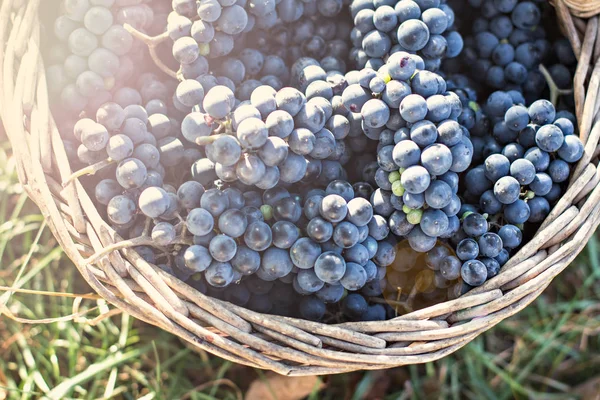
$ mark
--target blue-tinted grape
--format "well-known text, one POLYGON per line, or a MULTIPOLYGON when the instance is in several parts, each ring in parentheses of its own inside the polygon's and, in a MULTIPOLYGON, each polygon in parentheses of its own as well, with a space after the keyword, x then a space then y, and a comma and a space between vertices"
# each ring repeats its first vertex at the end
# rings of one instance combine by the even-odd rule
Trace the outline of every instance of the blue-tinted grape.
POLYGON ((548 174, 544 173, 537 173, 534 179, 530 185, 530 189, 538 196, 543 196, 547 195, 551 191, 553 183, 552 178, 548 174))
POLYGON ((342 308, 344 315, 351 319, 358 319, 366 312, 368 308, 368 304, 364 297, 359 294, 352 293, 345 297, 342 303, 342 308))
POLYGON ((298 155, 292 152, 288 152, 288 156, 284 162, 279 165, 279 169, 281 176, 281 181, 288 183, 296 183, 300 181, 305 175, 307 171, 308 165, 306 158, 300 155, 298 155))
POLYGON ((209 267, 205 272, 205 276, 206 280, 211 286, 218 287, 225 287, 232 283, 234 278, 233 270, 230 263, 226 262, 221 262, 213 261, 209 267))
POLYGON ((333 226, 330 222, 318 217, 311 220, 308 224, 306 228, 307 235, 313 240, 318 243, 322 243, 327 241, 331 239, 333 235, 334 230, 333 226))
POLYGON ((478 243, 474 239, 468 238, 461 241, 458 245, 456 249, 456 254, 459 259, 464 261, 468 260, 472 260, 478 257, 480 251, 478 243))
POLYGON ((262 258, 261 270, 265 272, 270 276, 276 278, 281 278, 289 274, 293 268, 293 264, 288 251, 274 247, 270 247, 263 253, 262 258))
POLYGON ((412 19, 402 22, 398 29, 397 35, 399 44, 404 48, 410 51, 417 51, 423 49, 429 40, 430 34, 428 27, 425 23, 417 19, 412 19))
POLYGON ((486 158, 484 165, 485 169, 485 175, 490 181, 495 182, 499 180, 499 179, 508 175, 510 171, 510 162, 508 158, 503 155, 499 154, 493 154, 486 158))
POLYGON ((402 173, 401 180, 402 185, 408 193, 409 192, 415 194, 423 193, 429 187, 431 180, 430 174, 428 172, 424 167, 416 165, 418 166, 412 166, 408 168, 402 173))
POLYGON ((315 295, 321 300, 326 303, 338 303, 342 298, 345 292, 343 286, 339 284, 333 285, 325 284, 323 288, 318 291, 315 295))
POLYGON ((498 234, 502 240, 503 246, 506 248, 513 249, 519 247, 522 241, 522 233, 520 229, 513 225, 505 225, 499 229, 498 234))
POLYGON ((449 226, 448 218, 444 212, 440 210, 430 209, 426 209, 423 213, 420 223, 420 227, 425 234, 431 237, 438 237, 443 235, 447 230, 449 226))
POLYGON ((401 102, 400 107, 400 114, 406 121, 411 123, 415 123, 422 120, 426 117, 427 113, 427 103, 425 99, 421 96, 416 94, 410 94, 404 98, 401 102))
POLYGON ((220 216, 223 212, 229 208, 229 199, 226 193, 218 189, 209 189, 202 195, 200 203, 202 208, 208 211, 215 218, 220 216))
POLYGON ((285 220, 296 223, 300 218, 302 214, 302 209, 299 202, 295 198, 291 197, 284 197, 274 203, 273 208, 273 215, 277 221, 285 220))
POLYGON ((122 193, 123 189, 118 183, 118 182, 112 179, 104 179, 97 184, 95 188, 95 198, 100 204, 107 205, 112 198, 122 193))
POLYGON ((357 227, 353 224, 345 221, 338 224, 335 228, 333 235, 333 239, 335 243, 339 246, 343 248, 350 248, 357 244, 359 240, 359 232, 357 227))
POLYGON ((205 271, 211 264, 213 260, 208 249, 202 246, 198 245, 192 245, 186 249, 183 256, 185 261, 185 265, 190 271, 192 273, 205 271))
POLYGON ((277 221, 272 227, 273 245, 279 248, 284 249, 288 249, 298 240, 300 233, 298 227, 291 222, 287 221, 277 221))
POLYGON ((354 190, 351 184, 345 181, 337 180, 332 182, 327 186, 326 191, 326 195, 336 194, 342 197, 346 202, 350 202, 354 197, 354 190))
POLYGON ((234 209, 229 209, 224 212, 219 216, 218 227, 221 232, 231 237, 236 238, 242 236, 245 232, 248 224, 246 216, 240 210, 234 209))
POLYGON ((346 262, 339 254, 332 252, 325 252, 318 257, 314 264, 314 270, 319 279, 330 284, 335 284, 341 280, 346 272, 346 262))
POLYGON ((163 215, 168 210, 170 203, 169 197, 166 191, 161 188, 155 187, 149 187, 142 192, 139 198, 139 206, 141 211, 148 217, 153 218, 157 218, 163 215))
POLYGON ((91 32, 85 28, 82 27, 74 30, 69 36, 68 40, 68 44, 69 48, 73 54, 83 57, 88 57, 98 46, 98 40, 96 36, 91 32))
POLYGON ((310 297, 307 296, 302 299, 299 306, 300 315, 305 319, 315 321, 320 321, 323 317, 325 315, 326 309, 324 302, 315 297, 310 296, 310 297))
POLYGON ((579 138, 571 134, 564 137, 564 142, 558 151, 558 154, 560 158, 569 163, 574 163, 580 160, 583 156, 584 152, 584 148, 583 144, 579 138))
POLYGON ((530 210, 530 215, 528 219, 528 222, 536 223, 540 223, 544 221, 550 212, 550 205, 547 199, 543 197, 535 197, 527 202, 530 210))
POLYGON ((451 255, 446 257, 441 261, 439 265, 439 269, 443 277, 448 280, 454 280, 459 278, 461 273, 462 262, 456 257, 451 255))
POLYGON ((322 217, 327 220, 334 223, 341 222, 346 216, 348 212, 347 202, 344 199, 344 198, 338 195, 326 195, 323 199, 320 205, 319 211, 322 217))
POLYGON ((374 215, 368 225, 369 229, 369 235, 373 237, 374 239, 379 240, 383 240, 388 236, 390 229, 387 222, 385 218, 379 215, 374 215))
POLYGON ((564 160, 556 159, 549 164, 548 170, 548 174, 552 177, 553 182, 558 183, 566 182, 569 178, 570 170, 569 166, 564 160))
POLYGON ((482 235, 487 232, 489 228, 488 223, 484 216, 478 213, 471 213, 464 218, 463 225, 464 232, 469 236, 474 237, 478 237, 482 235))
POLYGON ((510 174, 522 185, 529 185, 535 178, 535 172, 536 174, 535 166, 528 160, 522 158, 515 161, 510 165, 510 174))
POLYGON ((531 120, 533 124, 542 125, 551 124, 555 119, 556 114, 554 106, 547 100, 538 100, 530 105, 529 110, 529 115, 531 120))
POLYGON ((147 177, 147 168, 140 160, 133 158, 129 158, 120 162, 117 167, 116 176, 119 183, 123 188, 128 189, 138 188, 143 185, 147 177))
POLYGON ((107 213, 109 220, 115 224, 119 225, 123 225, 128 223, 132 221, 134 217, 137 208, 135 204, 129 197, 122 195, 117 195, 110 200, 107 206, 107 213))
POLYGON ((531 211, 528 205, 525 201, 519 199, 513 203, 505 207, 504 214, 506 220, 511 224, 517 225, 525 223, 530 217, 531 211))
POLYGON ((342 286, 348 290, 353 291, 359 290, 366 284, 367 276, 366 272, 363 267, 358 264, 354 263, 346 263, 346 268, 345 273, 339 281, 342 285, 342 286))
POLYGON ((438 134, 436 126, 430 121, 419 121, 412 126, 410 132, 410 138, 421 147, 425 147, 434 144, 438 138, 438 134))
POLYGON ((242 274, 247 276, 253 274, 260 268, 261 262, 261 257, 259 253, 244 246, 238 246, 236 254, 232 260, 231 259, 231 264, 235 270, 242 274))
POLYGON ((202 103, 204 96, 204 90, 201 84, 197 80, 193 79, 187 79, 180 82, 176 90, 176 95, 178 100, 184 105, 190 108, 202 103))
POLYGON ((180 64, 192 64, 200 55, 200 51, 197 42, 191 37, 182 37, 176 40, 173 44, 172 50, 173 56, 180 64))
POLYGON ((177 191, 177 195, 180 203, 183 207, 187 209, 191 209, 196 208, 200 206, 200 200, 205 191, 204 187, 200 183, 193 181, 187 181, 182 184, 177 191))
POLYGON ((561 147, 565 141, 564 136, 560 128, 555 125, 549 124, 540 127, 535 136, 535 140, 537 145, 541 150, 551 153, 558 151, 561 147))
POLYGON ((503 204, 511 204, 518 200, 520 193, 521 187, 518 180, 512 177, 507 176, 499 179, 494 186, 494 193, 497 199, 503 204))
POLYGON ((212 215, 206 210, 202 208, 195 208, 189 211, 186 221, 186 224, 188 231, 197 236, 202 236, 206 235, 212 231, 214 226, 214 219, 212 215))
POLYGON ((444 144, 433 144, 424 149, 421 155, 421 163, 431 175, 441 175, 449 171, 452 164, 453 157, 451 151, 444 144))
POLYGON ((81 140, 84 146, 88 149, 92 151, 99 151, 104 149, 109 141, 109 137, 108 130, 102 125, 98 123, 88 125, 81 131, 81 140))
POLYGON ((501 237, 497 234, 489 232, 484 234, 480 237, 478 241, 480 254, 486 257, 495 257, 499 254, 503 247, 503 243, 501 237))
POLYGON ((365 199, 360 198, 356 198, 349 201, 347 205, 348 210, 347 219, 356 226, 360 227, 368 225, 373 217, 373 208, 369 202, 365 199))
POLYGON ((300 128, 292 131, 288 142, 291 150, 295 153, 301 155, 306 155, 310 154, 313 150, 315 145, 316 139, 314 134, 309 130, 304 128, 300 128))
POLYGON ((409 244, 414 251, 424 253, 434 248, 437 242, 437 239, 424 233, 420 226, 415 226, 415 228, 409 233, 408 238, 409 244))
POLYGON ((367 248, 361 244, 356 244, 356 245, 348 249, 344 253, 344 257, 347 262, 354 262, 363 266, 368 262, 370 258, 369 256, 369 252, 367 248))
POLYGON ((270 136, 267 140, 263 146, 259 149, 258 154, 267 166, 276 166, 282 163, 287 157, 289 148, 287 143, 279 137, 270 136))
POLYGON ((259 221, 254 222, 250 223, 244 235, 244 241, 249 248, 256 251, 263 251, 267 249, 272 243, 272 232, 270 227, 266 223, 259 221))

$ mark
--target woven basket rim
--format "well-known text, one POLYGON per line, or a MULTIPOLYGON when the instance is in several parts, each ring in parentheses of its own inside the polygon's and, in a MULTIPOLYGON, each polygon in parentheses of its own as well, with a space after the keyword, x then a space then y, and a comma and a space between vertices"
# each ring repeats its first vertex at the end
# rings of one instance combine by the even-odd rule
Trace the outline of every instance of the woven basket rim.
POLYGON ((575 169, 568 189, 533 239, 512 257, 497 276, 461 297, 382 322, 356 322, 331 325, 258 313, 205 295, 144 260, 131 248, 121 246, 122 239, 103 221, 82 185, 76 179, 63 188, 62 184, 72 173, 55 121, 50 111, 45 72, 39 48, 40 32, 38 13, 41 0, 31 0, 12 15, 13 4, 23 4, 18 0, 4 0, 0 6, 0 115, 12 147, 19 178, 29 197, 38 205, 54 235, 90 286, 110 303, 137 318, 177 335, 195 348, 205 350, 230 361, 287 375, 316 375, 346 372, 362 369, 379 369, 437 360, 459 349, 479 335, 530 304, 581 251, 600 223, 600 170, 596 167, 600 137, 599 107, 600 63, 596 63, 600 54, 599 26, 600 0, 553 0, 560 26, 572 45, 579 63, 574 81, 576 113, 581 138, 585 145, 585 155, 575 169), (90 265, 94 254, 108 247, 116 250, 90 265))

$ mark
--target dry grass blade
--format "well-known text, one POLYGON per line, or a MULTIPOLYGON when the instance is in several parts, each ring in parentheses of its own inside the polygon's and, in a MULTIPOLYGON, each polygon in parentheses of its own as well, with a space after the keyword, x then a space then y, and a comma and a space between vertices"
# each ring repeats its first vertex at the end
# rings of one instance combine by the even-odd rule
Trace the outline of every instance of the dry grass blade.
POLYGON ((17 322, 24 324, 51 324, 60 322, 64 322, 73 321, 89 313, 98 309, 98 306, 91 309, 73 314, 61 317, 52 318, 36 319, 27 319, 16 316, 7 308, 4 304, 0 303, 0 309, 5 316, 10 319, 17 322))
POLYGON ((102 300, 101 296, 94 294, 79 294, 58 292, 42 291, 37 290, 21 289, 17 289, 10 287, 0 285, 0 291, 8 291, 16 293, 29 294, 40 295, 54 297, 77 298, 92 300, 102 300))

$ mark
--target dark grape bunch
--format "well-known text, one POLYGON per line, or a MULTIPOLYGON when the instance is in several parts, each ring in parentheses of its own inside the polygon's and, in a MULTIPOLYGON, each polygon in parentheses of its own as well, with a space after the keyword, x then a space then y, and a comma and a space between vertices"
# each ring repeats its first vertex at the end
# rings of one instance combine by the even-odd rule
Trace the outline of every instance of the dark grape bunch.
POLYGON ((258 51, 265 55, 265 66, 269 62, 268 57, 279 57, 288 65, 292 65, 303 56, 318 60, 324 69, 346 72, 346 67, 350 50, 348 39, 352 26, 350 18, 346 18, 346 9, 336 6, 342 2, 334 1, 304 2, 304 13, 298 21, 281 23, 270 29, 261 28, 255 29, 236 43, 231 56, 239 58, 246 58, 254 52, 258 51))
POLYGON ((104 103, 128 96, 129 82, 136 80, 140 73, 140 65, 144 65, 146 52, 142 43, 135 40, 123 25, 128 24, 143 32, 153 32, 161 19, 154 17, 163 7, 149 2, 129 2, 113 0, 104 1, 84 0, 62 0, 61 5, 64 12, 55 21, 53 28, 54 35, 65 48, 61 52, 52 48, 51 53, 65 54, 50 65, 47 70, 49 88, 52 95, 59 97, 64 108, 73 113, 78 113, 87 109, 92 114, 104 103))
POLYGON ((91 167, 83 169, 81 173, 94 173, 108 165, 121 163, 126 159, 132 158, 144 162, 147 172, 159 173, 161 183, 166 173, 165 168, 171 167, 180 163, 182 157, 194 160, 204 155, 196 149, 185 149, 180 136, 179 120, 168 115, 175 116, 177 112, 170 99, 174 82, 164 82, 154 73, 143 73, 138 79, 134 87, 125 87, 115 93, 112 102, 103 103, 94 114, 73 123, 69 120, 61 122, 60 131, 66 145, 67 151, 71 158, 91 167))
POLYGON ((461 230, 454 235, 451 240, 455 246, 455 255, 449 255, 442 259, 439 265, 440 271, 443 277, 448 280, 460 278, 468 288, 482 285, 485 281, 497 275, 500 269, 508 260, 512 251, 520 246, 522 241, 522 232, 520 228, 511 224, 505 224, 497 230, 497 223, 488 222, 489 215, 477 212, 477 207, 465 205, 461 223, 461 230))
POLYGON ((173 56, 183 65, 193 63, 198 56, 210 58, 216 58, 228 55, 234 50, 235 43, 241 36, 257 30, 271 30, 279 26, 292 23, 306 16, 321 15, 325 17, 334 17, 342 10, 343 0, 301 0, 287 0, 277 2, 273 0, 253 0, 243 1, 221 0, 181 0, 174 3, 174 13, 170 15, 168 30, 173 41, 173 56))
POLYGON ((500 140, 507 143, 509 136, 514 140, 485 158, 483 164, 472 167, 464 177, 464 189, 461 193, 466 201, 479 200, 475 205, 465 204, 461 210, 461 229, 450 239, 456 247, 456 255, 447 257, 441 266, 448 276, 461 276, 464 282, 470 286, 478 286, 496 275, 512 254, 522 243, 524 233, 529 225, 542 223, 550 212, 551 208, 561 197, 573 165, 583 157, 584 147, 580 139, 575 135, 574 116, 567 112, 557 112, 548 100, 538 100, 528 108, 521 105, 511 105, 513 100, 507 93, 497 92, 488 99, 488 107, 498 106, 500 111, 503 98, 506 110, 502 126, 504 130, 500 140))
POLYGON ((90 191, 104 220, 146 260, 205 294, 260 312, 327 322, 383 320, 456 297, 494 277, 539 226, 562 195, 575 164, 583 157, 584 146, 576 135, 572 98, 566 96, 576 61, 566 39, 547 39, 539 2, 512 0, 176 0, 170 2, 115 0, 66 0, 53 30, 68 48, 49 54, 48 82, 60 106, 59 130, 76 171, 64 184, 76 178, 90 191), (461 15, 468 3, 478 16, 473 22, 461 15))
POLYGON ((397 52, 406 52, 420 55, 424 60, 426 69, 430 71, 438 71, 443 59, 457 57, 463 49, 463 40, 461 34, 454 29, 454 21, 455 17, 453 9, 439 0, 368 1, 354 0, 350 2, 350 10, 354 25, 350 38, 354 47, 350 56, 359 69, 366 67, 377 70, 384 64, 388 56, 397 52))
POLYGON ((580 139, 576 136, 572 115, 563 113, 557 114, 553 104, 546 100, 537 100, 529 108, 519 105, 512 106, 507 110, 503 122, 508 134, 514 138, 514 142, 507 144, 500 154, 489 155, 484 162, 467 173, 465 181, 470 197, 479 197, 481 210, 490 215, 502 214, 503 219, 511 224, 520 225, 527 222, 540 223, 546 218, 550 211, 551 205, 561 197, 564 184, 568 181, 572 165, 582 159, 584 147, 580 139))
POLYGON ((539 2, 529 1, 499 0, 490 1, 468 0, 477 15, 473 21, 473 12, 468 13, 468 20, 464 23, 472 27, 471 35, 465 37, 465 49, 463 53, 463 62, 471 68, 471 77, 495 90, 506 88, 520 90, 529 99, 538 99, 546 87, 546 81, 539 69, 539 65, 547 60, 551 50, 551 45, 542 24, 542 9, 544 5, 539 2))
POLYGON ((188 9, 177 8, 170 16, 167 31, 174 42, 173 55, 180 65, 178 74, 185 79, 197 79, 203 83, 216 77, 220 85, 226 85, 235 92, 238 99, 247 100, 254 89, 264 84, 278 90, 290 84, 290 66, 302 57, 317 58, 327 71, 333 70, 345 72, 348 47, 344 40, 349 34, 351 24, 331 23, 331 18, 337 17, 342 9, 342 0, 312 1, 287 0, 276 5, 272 0, 261 0, 228 5, 228 2, 206 1, 198 6, 199 21, 188 9), (207 10, 212 10, 211 16, 207 16, 207 10), (226 29, 235 25, 238 29, 226 29), (235 33, 243 28, 242 34, 235 33))
POLYGON ((285 184, 322 181, 325 185, 333 180, 347 177, 343 166, 350 158, 350 149, 345 146, 344 139, 349 134, 349 120, 331 105, 335 95, 339 96, 343 87, 344 77, 340 72, 332 72, 328 75, 314 59, 301 59, 292 69, 297 78, 303 80, 302 91, 291 87, 285 87, 277 91, 268 85, 261 85, 252 91, 249 100, 237 101, 232 90, 225 86, 219 85, 213 87, 205 95, 203 86, 195 80, 184 80, 178 85, 175 100, 197 110, 187 115, 182 122, 181 131, 186 140, 193 144, 204 145, 206 157, 198 160, 192 167, 192 177, 205 185, 218 178, 224 182, 231 183, 236 181, 265 190, 276 187, 280 181, 285 184), (311 73, 310 77, 304 75, 308 69, 311 73))
POLYGON ((349 79, 350 84, 341 97, 345 107, 354 112, 360 112, 362 128, 366 136, 374 140, 379 140, 375 178, 378 188, 371 197, 376 214, 388 220, 389 227, 396 236, 407 237, 415 251, 425 252, 434 247, 438 238, 448 238, 459 229, 460 224, 457 215, 461 207, 461 201, 457 194, 459 179, 458 174, 463 172, 470 166, 473 150, 468 131, 456 121, 462 112, 462 105, 457 95, 447 91, 446 81, 440 76, 424 69, 424 63, 419 56, 399 52, 391 55, 384 66, 377 71, 365 69, 355 74, 356 84, 349 79))

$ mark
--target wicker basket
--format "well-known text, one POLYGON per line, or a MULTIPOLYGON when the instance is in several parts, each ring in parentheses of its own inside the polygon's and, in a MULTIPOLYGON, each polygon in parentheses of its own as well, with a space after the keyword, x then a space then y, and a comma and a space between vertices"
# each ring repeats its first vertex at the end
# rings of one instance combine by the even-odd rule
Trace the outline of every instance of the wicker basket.
POLYGON ((585 144, 585 155, 575 170, 569 188, 533 239, 506 264, 499 275, 462 297, 383 322, 361 322, 330 325, 257 313, 204 295, 145 261, 122 240, 99 215, 91 199, 77 180, 63 188, 61 184, 72 173, 62 141, 50 111, 44 67, 39 50, 40 36, 38 13, 41 0, 2 0, 0 11, 0 113, 14 151, 19 178, 28 194, 38 205, 63 249, 92 288, 113 305, 142 320, 175 334, 192 345, 231 361, 288 375, 330 374, 362 369, 378 369, 433 361, 458 350, 479 335, 530 304, 577 255, 600 223, 600 171, 597 167, 600 135, 599 109, 600 65, 600 28, 599 24, 600 0, 554 0, 561 27, 571 42, 579 62, 574 83, 576 110, 581 138, 585 144))

